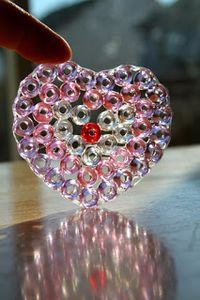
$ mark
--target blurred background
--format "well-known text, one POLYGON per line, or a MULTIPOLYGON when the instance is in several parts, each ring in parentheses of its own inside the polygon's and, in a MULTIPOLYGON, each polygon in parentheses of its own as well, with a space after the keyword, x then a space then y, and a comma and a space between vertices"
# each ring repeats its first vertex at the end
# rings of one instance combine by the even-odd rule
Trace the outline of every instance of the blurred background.
MULTIPOLYGON (((23 0, 15 2, 38 18, 54 30, 67 39, 73 50, 73 60, 83 66, 97 70, 109 68, 125 63, 140 65, 150 68, 159 78, 162 83, 168 87, 171 97, 171 103, 174 113, 172 140, 170 146, 200 143, 199 123, 200 119, 200 0, 194 0, 73 0, 23 0)), ((12 117, 11 106, 16 94, 19 82, 32 71, 34 66, 10 51, 0 49, 0 139, 1 143, 0 152, 0 161, 6 161, 18 158, 16 147, 12 134, 12 117)))

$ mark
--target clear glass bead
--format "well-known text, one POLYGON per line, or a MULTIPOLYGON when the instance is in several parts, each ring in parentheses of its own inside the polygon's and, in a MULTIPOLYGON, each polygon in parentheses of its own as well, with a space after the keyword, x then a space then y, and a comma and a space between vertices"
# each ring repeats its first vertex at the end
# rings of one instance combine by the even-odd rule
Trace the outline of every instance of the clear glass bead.
POLYGON ((23 80, 20 85, 19 90, 22 94, 23 95, 32 98, 36 97, 39 93, 40 86, 39 81, 35 78, 34 78, 30 75, 23 80))
POLYGON ((111 179, 113 176, 115 172, 115 169, 113 164, 111 160, 110 159, 108 160, 101 160, 98 164, 96 168, 96 169, 98 173, 100 178, 107 180, 111 179))
POLYGON ((81 137, 82 136, 77 135, 73 135, 68 141, 68 146, 69 150, 72 154, 81 155, 83 152, 85 148, 85 143, 81 137))
POLYGON ((53 139, 54 135, 54 128, 49 124, 41 124, 43 123, 39 124, 34 128, 33 135, 36 141, 39 143, 46 145, 50 143, 53 139))
POLYGON ((65 82, 69 80, 75 79, 77 75, 78 68, 79 68, 77 64, 71 61, 67 61, 67 62, 58 65, 58 77, 61 81, 65 82))
POLYGON ((49 123, 51 120, 53 116, 53 114, 51 106, 42 102, 38 102, 34 107, 33 114, 34 119, 39 123, 49 123))
POLYGON ((69 140, 70 137, 71 139, 73 132, 73 127, 70 121, 69 120, 62 119, 58 120, 54 125, 55 129, 55 136, 59 139, 64 141, 65 140, 69 140))
POLYGON ((135 116, 135 107, 131 106, 127 104, 123 104, 125 105, 122 105, 118 112, 118 118, 121 123, 132 124, 134 122, 135 116))
POLYGON ((138 136, 142 138, 145 137, 149 137, 151 133, 152 127, 152 126, 149 120, 145 118, 138 118, 137 120, 136 118, 132 126, 133 130, 134 136, 138 136))
POLYGON ((118 111, 118 110, 122 105, 123 98, 122 97, 118 92, 112 91, 107 92, 104 96, 103 103, 103 105, 106 109, 111 110, 115 112, 118 111))
POLYGON ((49 158, 46 154, 42 154, 38 153, 32 157, 30 166, 34 173, 35 173, 40 176, 40 175, 44 175, 49 172, 51 164, 51 160, 49 158))
POLYGON ((148 166, 147 160, 141 158, 137 158, 135 157, 131 160, 130 165, 131 171, 134 176, 142 177, 146 175, 149 171, 149 164, 148 166))
POLYGON ((150 118, 152 117, 154 111, 154 107, 153 106, 152 101, 146 99, 142 99, 138 101, 135 104, 136 109, 136 113, 137 117, 141 117, 150 118))
POLYGON ((126 149, 119 147, 113 152, 112 157, 112 161, 113 165, 117 168, 123 168, 127 166, 129 164, 130 160, 130 154, 127 149, 126 149))
POLYGON ((74 174, 78 172, 81 166, 81 164, 79 158, 77 156, 70 154, 68 154, 61 160, 60 165, 60 169, 65 173, 70 174, 74 174))
POLYGON ((33 103, 31 99, 25 96, 20 96, 16 98, 14 103, 13 106, 13 111, 19 115, 23 117, 28 116, 31 112, 32 114, 33 108, 34 108, 33 103))
POLYGON ((83 161, 85 165, 92 166, 92 167, 96 166, 99 162, 101 158, 101 155, 99 147, 95 146, 93 146, 89 147, 91 146, 87 147, 82 155, 82 161, 83 161))
POLYGON ((163 149, 167 147, 170 141, 171 136, 170 135, 170 131, 166 128, 163 126, 155 126, 152 128, 152 132, 151 139, 153 141, 161 147, 161 149, 163 149))
POLYGON ((20 140, 18 144, 18 151, 21 157, 25 159, 29 158, 29 159, 35 156, 38 150, 38 145, 36 141, 32 138, 24 138, 20 140))
POLYGON ((60 119, 60 118, 62 119, 66 119, 70 117, 71 115, 71 110, 72 108, 69 102, 65 100, 61 100, 61 101, 56 102, 53 107, 53 112, 56 117, 60 119))
POLYGON ((145 68, 142 68, 135 74, 134 81, 136 83, 140 90, 150 90, 152 89, 154 84, 155 84, 157 80, 156 78, 150 70, 145 68))
POLYGON ((133 135, 133 131, 131 126, 130 125, 122 124, 124 123, 120 124, 113 130, 113 134, 116 138, 118 142, 118 143, 123 144, 127 143, 132 137, 133 135))
POLYGON ((132 137, 131 140, 129 140, 128 144, 126 146, 131 155, 138 157, 142 156, 145 153, 147 145, 146 145, 145 141, 141 138, 136 137, 132 137))
POLYGON ((114 70, 113 74, 115 79, 115 84, 119 86, 123 86, 126 85, 126 84, 131 82, 133 78, 132 77, 132 72, 130 66, 126 65, 128 66, 120 66, 115 69, 114 70))
POLYGON ((46 152, 47 154, 51 159, 58 160, 62 159, 65 155, 66 153, 66 147, 64 143, 60 141, 54 140, 46 147, 46 152))
POLYGON ((55 85, 51 83, 46 83, 41 87, 39 96, 42 101, 47 104, 53 105, 59 100, 60 96, 60 92, 59 88, 55 85))
POLYGON ((103 131, 109 131, 113 129, 115 127, 116 123, 116 119, 114 113, 113 113, 109 111, 104 111, 99 114, 98 119, 97 121, 99 125, 103 131))
POLYGON ((113 75, 109 74, 109 72, 103 71, 102 71, 96 74, 96 84, 97 88, 98 88, 105 91, 110 90, 112 90, 114 88, 115 84, 113 75))
POLYGON ((115 183, 114 182, 102 181, 99 186, 98 188, 98 192, 100 197, 100 199, 104 200, 106 202, 113 200, 114 200, 114 199, 117 195, 117 187, 115 183))
POLYGON ((78 173, 77 178, 82 186, 90 187, 94 185, 96 183, 98 176, 98 174, 96 170, 88 166, 81 168, 78 173))
POLYGON ((14 123, 13 128, 14 133, 18 135, 23 137, 28 136, 29 136, 33 133, 34 127, 33 121, 28 117, 23 117, 21 118, 17 118, 14 123))
POLYGON ((97 189, 88 188, 84 188, 81 193, 80 198, 80 202, 82 206, 87 208, 96 206, 98 202, 98 194, 96 190, 97 189))
POLYGON ((45 181, 47 185, 51 188, 55 190, 59 190, 63 185, 64 183, 64 179, 58 168, 52 168, 46 173, 45 177, 45 181))
POLYGON ((76 80, 81 89, 81 90, 86 91, 84 90, 92 89, 95 85, 96 81, 95 79, 95 75, 94 71, 87 69, 83 69, 78 72, 76 80))
POLYGON ((56 66, 45 64, 41 64, 35 69, 34 73, 39 81, 43 82, 44 83, 48 83, 53 82, 56 78, 57 74, 57 70, 56 66))
POLYGON ((134 104, 139 100, 141 96, 141 92, 136 84, 128 84, 124 86, 121 90, 121 92, 120 92, 125 102, 129 103, 130 104, 134 104))
POLYGON ((116 138, 112 135, 110 134, 106 134, 102 136, 99 142, 99 144, 101 151, 103 154, 104 155, 110 155, 114 150, 116 148, 117 142, 116 138))
POLYGON ((114 177, 114 180, 117 185, 120 191, 121 190, 126 190, 130 188, 131 186, 132 188, 132 182, 133 178, 132 173, 128 170, 125 169, 121 170, 117 171, 117 172, 114 177))
POLYGON ((68 179, 70 180, 66 180, 63 185, 61 189, 61 192, 64 198, 65 198, 72 201, 77 200, 78 200, 80 192, 80 187, 78 181, 73 179, 68 179))
POLYGON ((102 105, 103 101, 103 97, 101 92, 95 89, 91 89, 86 92, 83 97, 83 101, 84 105, 88 107, 88 108, 92 110, 96 110, 100 108, 102 105))
POLYGON ((67 83, 63 83, 60 88, 60 94, 61 98, 70 102, 74 102, 78 100, 80 95, 80 88, 77 83, 71 82, 65 82, 67 83))
POLYGON ((82 105, 77 105, 79 106, 76 106, 72 109, 71 114, 72 114, 72 118, 73 122, 77 125, 83 125, 89 122, 90 120, 90 114, 91 116, 90 111, 86 106, 82 105))

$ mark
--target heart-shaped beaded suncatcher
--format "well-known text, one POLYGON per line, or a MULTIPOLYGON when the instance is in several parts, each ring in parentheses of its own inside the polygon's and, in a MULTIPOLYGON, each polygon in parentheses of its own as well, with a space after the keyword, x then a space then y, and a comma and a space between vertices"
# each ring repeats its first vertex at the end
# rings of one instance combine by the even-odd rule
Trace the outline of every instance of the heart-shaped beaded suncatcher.
POLYGON ((28 163, 33 172, 41 178, 51 188, 59 191, 64 198, 76 202, 82 206, 89 207, 96 205, 101 201, 112 201, 120 191, 125 191, 136 183, 147 174, 152 166, 159 161, 163 154, 163 150, 168 144, 170 140, 170 128, 172 116, 167 90, 159 82, 152 72, 146 68, 129 65, 122 65, 111 70, 96 72, 79 66, 71 61, 58 65, 40 65, 27 77, 20 84, 18 93, 13 106, 14 120, 13 129, 19 153, 28 163))

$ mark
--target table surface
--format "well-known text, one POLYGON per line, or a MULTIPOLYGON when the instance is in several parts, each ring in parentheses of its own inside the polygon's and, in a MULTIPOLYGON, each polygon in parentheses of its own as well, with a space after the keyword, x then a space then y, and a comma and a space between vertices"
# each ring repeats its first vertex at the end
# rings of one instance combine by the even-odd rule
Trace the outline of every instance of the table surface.
POLYGON ((200 156, 200 145, 190 147, 175 147, 167 150, 162 160, 143 181, 132 189, 121 195, 113 202, 105 206, 106 211, 91 211, 89 216, 85 211, 78 212, 74 204, 65 202, 57 193, 50 190, 33 174, 24 162, 1 163, 0 168, 0 295, 5 299, 68 299, 72 300, 85 299, 156 299, 172 299, 174 290, 176 300, 200 300, 200 156), (128 262, 136 267, 125 266, 125 255, 129 256, 128 262), (63 267, 66 262, 68 273, 56 270, 63 267), (39 277, 33 283, 31 274, 39 277), (66 257, 61 250, 62 246, 68 253, 66 257), (56 288, 52 288, 53 284, 52 280, 57 280, 56 288), (115 259, 107 254, 115 252, 115 259), (53 277, 47 276, 45 272, 51 273, 53 277), (69 274, 73 281, 67 281, 69 274), (149 298, 144 298, 148 290, 149 298), (132 276, 135 280, 130 286, 132 276), (98 246, 98 255, 94 245, 98 246), (106 242, 108 235, 111 239, 106 242), (152 255, 152 247, 155 251, 152 255), (123 268, 119 267, 123 262, 123 268), (95 264, 97 269, 93 269, 95 264))

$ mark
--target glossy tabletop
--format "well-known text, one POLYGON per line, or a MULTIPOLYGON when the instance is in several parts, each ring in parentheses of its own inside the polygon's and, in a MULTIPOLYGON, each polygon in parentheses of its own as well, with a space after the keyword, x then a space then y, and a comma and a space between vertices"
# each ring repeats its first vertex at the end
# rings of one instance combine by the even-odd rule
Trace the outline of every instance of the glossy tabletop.
POLYGON ((91 299, 104 300, 108 299, 123 300, 157 300, 161 299, 200 300, 200 220, 199 216, 200 208, 200 146, 171 148, 167 150, 162 160, 143 181, 131 190, 121 195, 113 202, 105 206, 105 210, 83 210, 77 211, 76 205, 64 201, 57 193, 50 190, 32 173, 24 162, 5 163, 0 165, 0 299, 55 300, 63 299, 78 300, 91 299))

